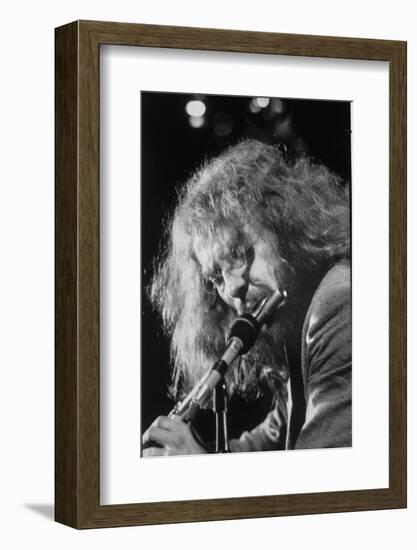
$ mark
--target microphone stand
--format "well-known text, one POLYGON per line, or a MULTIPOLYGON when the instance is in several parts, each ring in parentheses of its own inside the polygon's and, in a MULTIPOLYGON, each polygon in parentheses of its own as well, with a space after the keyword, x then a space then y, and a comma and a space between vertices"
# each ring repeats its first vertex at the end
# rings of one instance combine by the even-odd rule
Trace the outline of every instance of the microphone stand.
POLYGON ((228 437, 227 420, 227 393, 224 378, 216 386, 213 390, 213 410, 215 414, 216 435, 215 444, 215 453, 226 453, 230 452, 228 437))

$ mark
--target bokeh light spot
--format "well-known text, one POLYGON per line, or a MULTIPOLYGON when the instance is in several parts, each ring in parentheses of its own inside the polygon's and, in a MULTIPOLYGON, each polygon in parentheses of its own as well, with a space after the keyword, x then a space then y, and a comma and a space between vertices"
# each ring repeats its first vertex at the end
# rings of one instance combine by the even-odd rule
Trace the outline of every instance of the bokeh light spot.
POLYGON ((204 124, 205 120, 203 116, 190 116, 189 119, 189 123, 192 128, 201 128, 204 124))
POLYGON ((199 100, 190 100, 192 101, 188 101, 185 108, 187 113, 190 117, 201 117, 205 114, 206 110, 206 107, 203 101, 199 100))

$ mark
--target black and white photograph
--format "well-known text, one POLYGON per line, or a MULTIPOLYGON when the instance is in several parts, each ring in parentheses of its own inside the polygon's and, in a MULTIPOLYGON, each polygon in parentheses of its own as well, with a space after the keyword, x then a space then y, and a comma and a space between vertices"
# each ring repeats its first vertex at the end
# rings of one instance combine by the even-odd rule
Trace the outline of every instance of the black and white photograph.
POLYGON ((4 373, 1 399, 2 491, 0 547, 5 549, 80 550, 167 549, 171 550, 256 549, 273 544, 286 549, 354 550, 371 545, 378 550, 415 549, 417 504, 417 332, 417 157, 417 42, 414 3, 340 2, 321 0, 192 3, 187 0, 141 2, 73 0, 45 4, 7 0, 2 3, 2 143, 0 220, 2 238, 0 363, 4 373))
POLYGON ((141 360, 141 434, 140 457, 352 447, 352 429, 351 138, 351 101, 141 91, 141 253, 142 281, 141 360))

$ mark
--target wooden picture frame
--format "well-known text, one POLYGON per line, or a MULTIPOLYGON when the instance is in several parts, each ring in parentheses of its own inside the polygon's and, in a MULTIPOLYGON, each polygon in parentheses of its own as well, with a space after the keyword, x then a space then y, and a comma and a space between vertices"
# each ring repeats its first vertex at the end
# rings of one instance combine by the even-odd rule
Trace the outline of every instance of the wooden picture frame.
POLYGON ((406 42, 252 32, 86 21, 77 21, 56 29, 56 335, 55 408, 56 498, 55 521, 77 528, 89 528, 278 516, 406 507, 406 42), (389 119, 389 232, 389 488, 318 493, 113 505, 100 505, 99 491, 100 483, 99 451, 100 441, 99 266, 99 84, 100 46, 106 44, 281 55, 380 61, 389 61, 390 110, 389 119))

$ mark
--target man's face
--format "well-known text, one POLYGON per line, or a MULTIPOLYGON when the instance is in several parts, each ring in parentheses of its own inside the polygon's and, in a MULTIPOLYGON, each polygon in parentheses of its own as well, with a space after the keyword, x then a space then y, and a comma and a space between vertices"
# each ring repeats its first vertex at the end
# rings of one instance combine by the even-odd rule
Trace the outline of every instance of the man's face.
POLYGON ((267 237, 263 238, 246 226, 243 231, 235 232, 223 236, 222 242, 227 244, 209 243, 201 243, 196 248, 196 255, 204 276, 215 288, 221 299, 238 315, 250 312, 267 296, 268 298, 278 287, 278 275, 280 267, 280 261, 276 252, 267 237))

